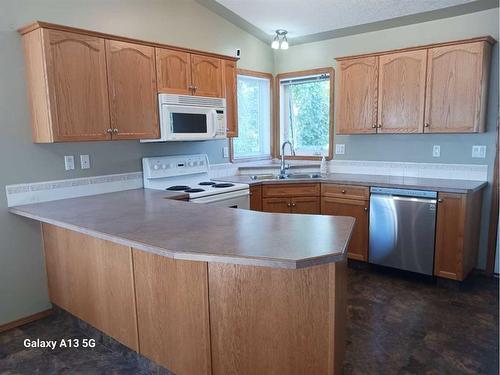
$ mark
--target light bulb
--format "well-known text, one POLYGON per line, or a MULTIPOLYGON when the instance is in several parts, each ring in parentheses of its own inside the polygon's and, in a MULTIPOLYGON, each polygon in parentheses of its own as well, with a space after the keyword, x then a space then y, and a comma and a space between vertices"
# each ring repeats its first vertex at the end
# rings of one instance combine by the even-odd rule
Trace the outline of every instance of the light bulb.
POLYGON ((289 47, 289 45, 286 37, 284 37, 283 42, 282 40, 280 48, 283 50, 287 50, 289 47))
POLYGON ((280 45, 279 41, 277 36, 276 36, 273 41, 271 45, 272 48, 275 49, 279 49, 280 45))

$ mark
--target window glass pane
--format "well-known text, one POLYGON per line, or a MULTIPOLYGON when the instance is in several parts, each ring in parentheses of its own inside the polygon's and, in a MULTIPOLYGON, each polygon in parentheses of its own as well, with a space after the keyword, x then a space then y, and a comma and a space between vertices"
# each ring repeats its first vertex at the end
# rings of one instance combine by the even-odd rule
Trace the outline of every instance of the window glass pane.
POLYGON ((261 78, 239 75, 237 81, 238 111, 238 137, 233 139, 234 158, 246 158, 264 156, 270 155, 270 80, 261 78))
POLYGON ((297 155, 311 156, 312 155, 329 155, 330 107, 330 79, 313 81, 306 82, 281 84, 281 124, 280 128, 281 142, 288 140, 293 144, 297 155))

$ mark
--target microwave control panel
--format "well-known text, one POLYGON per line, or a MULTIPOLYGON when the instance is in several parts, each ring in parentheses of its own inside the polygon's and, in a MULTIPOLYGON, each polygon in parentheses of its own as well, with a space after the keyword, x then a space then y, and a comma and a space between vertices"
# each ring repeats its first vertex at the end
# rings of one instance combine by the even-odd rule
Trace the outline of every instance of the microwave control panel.
POLYGON ((216 137, 225 137, 226 135, 227 126, 226 119, 225 110, 221 109, 217 109, 216 112, 216 125, 215 123, 216 129, 216 137))

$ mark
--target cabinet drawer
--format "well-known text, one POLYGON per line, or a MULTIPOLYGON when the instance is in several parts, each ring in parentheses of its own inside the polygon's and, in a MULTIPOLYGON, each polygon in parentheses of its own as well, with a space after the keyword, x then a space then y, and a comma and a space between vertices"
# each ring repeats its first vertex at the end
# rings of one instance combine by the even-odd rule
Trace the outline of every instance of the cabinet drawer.
POLYGON ((362 186, 343 185, 331 184, 323 184, 321 190, 322 196, 329 197, 334 197, 348 199, 361 199, 365 200, 369 198, 369 188, 362 186))
POLYGON ((283 184, 263 185, 263 198, 282 197, 293 197, 306 196, 311 197, 320 195, 320 186, 318 183, 304 184, 283 184))

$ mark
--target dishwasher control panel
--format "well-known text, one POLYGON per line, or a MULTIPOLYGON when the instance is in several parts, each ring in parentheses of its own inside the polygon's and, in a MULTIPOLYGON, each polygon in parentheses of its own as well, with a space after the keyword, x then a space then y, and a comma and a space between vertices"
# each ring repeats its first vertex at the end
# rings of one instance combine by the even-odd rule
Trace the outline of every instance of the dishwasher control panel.
POLYGON ((433 191, 412 190, 393 188, 371 187, 369 192, 376 194, 385 194, 390 195, 403 196, 419 198, 437 198, 437 192, 433 191))

